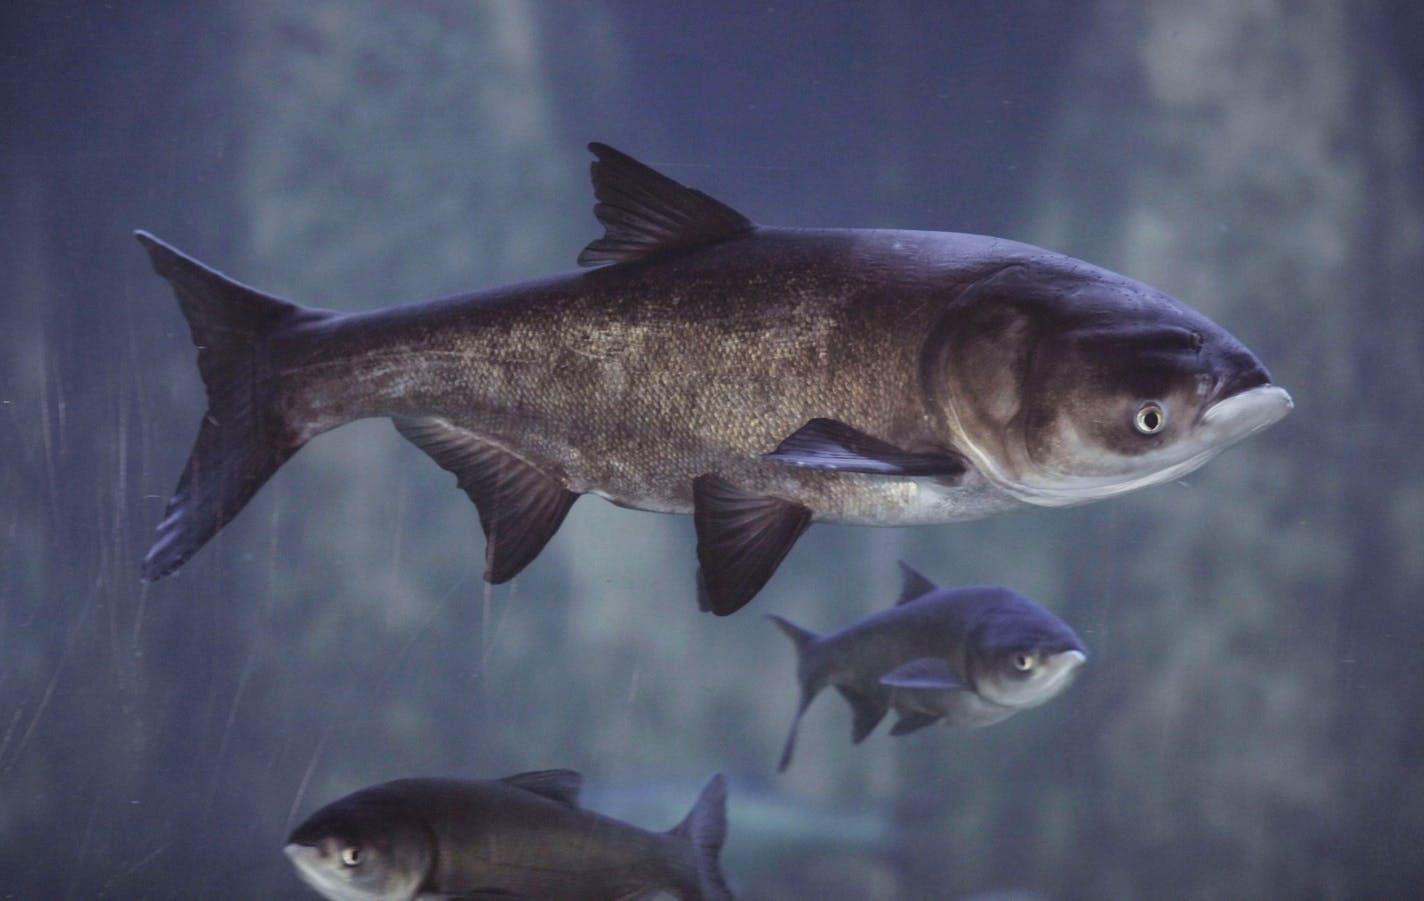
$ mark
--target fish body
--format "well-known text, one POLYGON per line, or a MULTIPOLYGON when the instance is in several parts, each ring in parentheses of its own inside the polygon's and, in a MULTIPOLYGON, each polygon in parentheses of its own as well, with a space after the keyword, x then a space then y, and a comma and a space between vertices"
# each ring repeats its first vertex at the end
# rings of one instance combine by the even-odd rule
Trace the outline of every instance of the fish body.
POLYGON ((210 405, 192 454, 143 566, 153 580, 177 569, 240 509, 270 475, 311 437, 355 419, 384 416, 458 480, 477 506, 486 536, 486 579, 505 582, 535 558, 579 495, 595 494, 629 508, 695 516, 703 608, 730 614, 755 595, 811 521, 874 525, 926 524, 971 519, 1025 505, 1054 506, 1086 502, 1176 477, 1288 412, 1290 401, 1252 354, 1213 322, 1157 290, 1081 261, 1026 244, 976 235, 888 230, 802 230, 765 227, 603 145, 593 145, 596 212, 607 232, 579 257, 592 270, 360 314, 304 308, 243 286, 145 233, 137 233, 157 272, 170 281, 192 329, 210 405))
POLYGON ((833 685, 851 706, 854 719, 851 739, 857 744, 869 735, 891 709, 899 715, 891 734, 904 735, 941 720, 957 726, 978 727, 994 724, 1021 710, 1043 704, 1066 688, 1086 659, 1086 649, 1072 628, 1025 596, 996 585, 943 589, 903 562, 904 587, 899 602, 890 609, 873 614, 832 633, 820 635, 773 614, 768 616, 796 646, 801 697, 778 767, 784 771, 790 764, 801 717, 820 691, 833 685))
POLYGON ((725 782, 719 774, 709 780, 687 818, 669 833, 650 832, 578 807, 579 774, 564 769, 517 774, 501 780, 403 779, 359 790, 317 811, 293 832, 284 850, 303 881, 332 901, 410 901, 414 899, 541 899, 545 901, 599 901, 640 898, 659 889, 685 901, 719 901, 732 898, 717 861, 725 835, 725 782))

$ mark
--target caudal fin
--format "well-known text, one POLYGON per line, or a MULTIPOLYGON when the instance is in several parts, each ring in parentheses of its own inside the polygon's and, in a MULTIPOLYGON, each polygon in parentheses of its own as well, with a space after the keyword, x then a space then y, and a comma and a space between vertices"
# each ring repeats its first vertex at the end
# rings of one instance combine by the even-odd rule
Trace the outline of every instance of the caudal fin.
POLYGON ((322 314, 248 288, 207 267, 147 233, 140 230, 134 234, 145 249, 156 272, 171 284, 198 349, 198 366, 207 391, 208 403, 191 455, 157 529, 156 539, 142 563, 142 576, 147 582, 162 578, 180 567, 248 502, 258 489, 304 443, 273 409, 273 388, 263 379, 262 356, 266 337, 297 320, 322 314))
POLYGON ((805 659, 805 650, 819 636, 815 633, 774 614, 767 614, 767 618, 775 624, 794 644, 798 655, 798 675, 801 691, 801 698, 790 728, 778 765, 778 771, 783 772, 787 769, 793 756, 800 722, 809 705, 821 688, 818 680, 813 680, 805 659))
POLYGON ((685 901, 732 901, 733 896, 721 871, 720 854, 726 835, 726 803, 727 795, 725 777, 717 772, 705 784, 693 807, 684 820, 668 834, 690 842, 695 863, 699 894, 685 901))

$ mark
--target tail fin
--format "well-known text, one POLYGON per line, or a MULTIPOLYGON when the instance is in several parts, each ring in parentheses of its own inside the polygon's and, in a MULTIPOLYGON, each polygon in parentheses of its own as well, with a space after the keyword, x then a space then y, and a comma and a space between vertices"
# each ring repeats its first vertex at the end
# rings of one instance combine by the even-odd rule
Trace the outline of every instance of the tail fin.
POLYGON ((726 803, 727 795, 725 777, 717 772, 707 781, 686 818, 668 834, 690 842, 696 869, 699 893, 691 901, 732 901, 733 896, 721 871, 720 854, 726 835, 726 803))
POLYGON ((264 339, 283 326, 319 313, 250 289, 207 267, 147 233, 139 231, 134 234, 146 250, 155 271, 172 285, 198 350, 198 366, 207 391, 208 405, 195 444, 141 569, 143 579, 154 582, 181 566, 246 504, 264 482, 304 443, 272 407, 272 388, 264 382, 260 366, 264 339))
POLYGON ((813 679, 806 662, 805 649, 820 636, 815 633, 774 614, 767 614, 767 618, 775 624, 795 645, 798 657, 798 677, 801 689, 801 699, 790 728, 778 766, 778 771, 783 772, 788 768, 793 755, 800 722, 809 705, 821 688, 818 679, 813 679))

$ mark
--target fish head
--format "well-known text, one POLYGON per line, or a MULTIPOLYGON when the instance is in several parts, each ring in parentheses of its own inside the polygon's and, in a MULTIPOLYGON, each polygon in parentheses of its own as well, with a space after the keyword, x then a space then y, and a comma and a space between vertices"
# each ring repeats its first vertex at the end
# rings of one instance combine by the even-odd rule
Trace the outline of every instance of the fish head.
POLYGON ((393 800, 366 789, 319 810, 292 833, 283 849, 301 879, 330 901, 390 901, 415 898, 428 877, 435 854, 429 833, 393 800))
POLYGON ((986 700, 999 705, 1019 709, 1037 706, 1051 699, 1069 685, 1087 658, 1086 649, 1074 631, 1056 616, 1027 598, 1006 588, 985 589, 985 602, 980 605, 967 636, 965 660, 974 691, 986 700))
POLYGON ((1100 499, 1177 478, 1196 469, 1225 448, 1281 419, 1293 406, 1288 392, 1272 383, 1268 372, 1252 352, 1213 321, 1158 290, 1086 264, 1057 259, 1009 266, 973 284, 945 313, 927 345, 921 374, 933 416, 939 416, 953 443, 992 481, 1023 502, 1043 506, 1065 506, 1100 499))

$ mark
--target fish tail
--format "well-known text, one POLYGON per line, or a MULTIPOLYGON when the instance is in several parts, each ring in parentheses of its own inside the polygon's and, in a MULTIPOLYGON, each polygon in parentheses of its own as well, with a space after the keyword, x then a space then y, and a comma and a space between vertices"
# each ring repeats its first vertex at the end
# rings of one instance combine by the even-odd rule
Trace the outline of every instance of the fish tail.
POLYGON ((291 325, 332 314, 307 309, 249 288, 207 267, 147 233, 134 232, 148 254, 154 270, 171 284, 198 350, 198 366, 207 391, 208 407, 201 421, 194 446, 141 568, 144 581, 154 581, 174 572, 240 511, 265 481, 305 443, 306 438, 283 419, 275 404, 275 390, 264 376, 264 346, 273 333, 291 325))
POLYGON ((798 678, 801 690, 801 696, 798 708, 794 716, 778 765, 778 771, 783 772, 787 769, 793 756, 800 722, 807 708, 823 686, 821 680, 808 659, 807 650, 820 635, 774 614, 767 614, 767 618, 775 624, 794 644, 798 655, 798 678))
POLYGON ((801 700, 794 717, 778 763, 778 772, 784 772, 789 766, 793 756, 800 722, 814 695, 804 691, 801 700))
POLYGON ((726 837, 726 806, 727 794, 725 778, 722 773, 716 773, 706 782, 688 816, 668 834, 690 843, 696 871, 696 891, 687 893, 685 901, 732 901, 733 897, 721 870, 720 853, 726 837))

